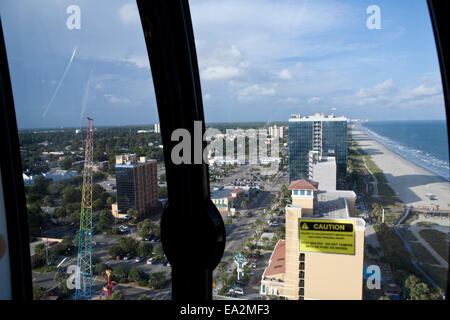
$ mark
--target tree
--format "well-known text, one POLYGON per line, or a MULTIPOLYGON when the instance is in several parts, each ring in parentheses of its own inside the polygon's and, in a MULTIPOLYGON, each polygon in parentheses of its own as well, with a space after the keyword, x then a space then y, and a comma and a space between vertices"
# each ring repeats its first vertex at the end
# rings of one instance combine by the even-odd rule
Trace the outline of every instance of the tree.
POLYGON ((60 290, 63 294, 67 294, 69 290, 67 286, 67 280, 69 276, 69 274, 65 272, 57 272, 55 275, 54 280, 60 290))
POLYGON ((125 298, 124 294, 120 291, 117 291, 117 290, 113 292, 110 297, 110 300, 125 300, 125 298))
POLYGON ((37 256, 37 258, 40 264, 44 262, 46 258, 46 245, 43 243, 38 243, 34 248, 34 252, 37 256))
POLYGON ((109 196, 106 201, 106 203, 109 207, 110 206, 116 202, 116 198, 112 196, 109 196))
POLYGON ((160 289, 165 287, 166 278, 164 273, 162 272, 151 272, 149 276, 149 282, 151 286, 155 289, 160 289))
POLYGON ((107 210, 103 210, 100 215, 99 218, 97 225, 97 229, 103 232, 109 231, 114 221, 114 218, 111 213, 107 210))
POLYGON ((81 191, 73 186, 72 185, 68 185, 61 191, 62 201, 62 205, 65 206, 70 203, 75 203, 80 201, 81 199, 81 191))
POLYGON ((150 300, 146 294, 143 294, 139 296, 138 300, 150 300))
POLYGON ((150 234, 156 227, 154 223, 153 224, 149 218, 146 219, 138 224, 138 228, 140 231, 139 235, 143 238, 144 238, 150 234))
POLYGON ((71 245, 72 243, 72 238, 71 240, 70 236, 67 235, 63 237, 61 242, 64 248, 65 249, 71 245))
POLYGON ((166 174, 161 174, 160 176, 160 180, 161 182, 165 182, 166 180, 166 174))
POLYGON ((155 256, 156 257, 160 259, 162 259, 164 257, 164 253, 163 248, 161 243, 157 243, 153 249, 153 252, 155 256))
POLYGON ((140 242, 136 249, 137 253, 138 256, 143 257, 147 257, 151 255, 153 250, 152 246, 150 243, 144 242, 140 242))
POLYGON ((163 199, 167 198, 168 194, 167 196, 167 187, 164 186, 164 187, 159 188, 158 191, 158 197, 159 199, 163 199))
POLYGON ((377 300, 391 300, 389 296, 382 296, 377 300))
POLYGON ((43 296, 44 298, 45 292, 46 294, 46 289, 40 286, 33 286, 33 299, 36 300, 40 300, 43 296))
POLYGON ((125 283, 128 277, 128 272, 126 268, 122 265, 118 265, 113 269, 113 273, 114 277, 115 278, 120 281, 121 280, 125 280, 125 283))
POLYGON ((120 246, 114 245, 116 246, 111 246, 108 252, 108 253, 112 259, 116 259, 117 256, 122 256, 124 253, 124 251, 121 246, 120 246))
POLYGON ((435 299, 437 298, 436 294, 433 294, 426 283, 420 281, 420 279, 415 276, 416 275, 410 274, 405 281, 405 286, 408 287, 410 300, 428 300, 435 299))
POLYGON ((128 281, 135 281, 137 282, 142 279, 143 275, 143 272, 136 268, 137 267, 132 267, 128 275, 128 281))
POLYGON ((136 252, 136 251, 138 244, 137 240, 134 239, 130 237, 124 237, 119 240, 120 246, 123 250, 125 253, 129 253, 134 255, 136 252))
POLYGON ((42 200, 45 205, 48 206, 52 206, 54 203, 53 198, 51 196, 47 195, 42 199, 42 200))
POLYGON ((138 218, 139 214, 139 212, 135 209, 130 209, 127 211, 127 215, 137 218, 138 218))
POLYGON ((94 210, 96 211, 100 210, 105 207, 105 205, 104 201, 100 198, 99 198, 95 200, 92 205, 94 210))
POLYGON ((67 212, 65 208, 63 207, 59 207, 55 208, 55 209, 53 213, 53 216, 58 219, 58 218, 62 218, 66 216, 67 216, 67 212))
POLYGON ((107 270, 111 268, 105 263, 103 262, 101 262, 99 263, 94 264, 94 274, 98 275, 103 273, 107 270))
POLYGON ((72 166, 72 161, 71 159, 67 157, 68 158, 66 158, 60 162, 60 165, 61 169, 66 170, 70 169, 72 166))

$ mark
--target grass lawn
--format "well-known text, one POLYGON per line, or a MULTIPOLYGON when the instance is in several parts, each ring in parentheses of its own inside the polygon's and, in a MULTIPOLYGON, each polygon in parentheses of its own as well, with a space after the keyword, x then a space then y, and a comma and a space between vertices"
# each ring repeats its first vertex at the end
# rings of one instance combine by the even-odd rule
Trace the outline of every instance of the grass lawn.
POLYGON ((410 213, 408 216, 408 217, 404 222, 405 225, 410 225, 411 223, 412 222, 418 219, 419 217, 417 213, 410 213))
POLYGON ((411 230, 407 229, 406 230, 406 235, 409 241, 417 241, 417 239, 414 235, 411 230))
POLYGON ((429 275, 441 288, 445 290, 445 289, 447 285, 447 276, 448 278, 447 270, 448 269, 444 268, 423 264, 422 267, 429 275))
POLYGON ((434 264, 439 264, 439 263, 429 252, 421 243, 417 242, 410 242, 411 247, 412 247, 417 260, 423 263, 434 264))
MULTIPOLYGON (((44 266, 33 269, 32 271, 41 273, 45 273, 46 271, 46 267, 44 264, 44 266)), ((56 266, 48 266, 48 272, 50 272, 56 270, 56 266)))
POLYGON ((420 221, 419 223, 418 221, 416 225, 420 227, 425 227, 430 228, 435 225, 437 225, 437 223, 426 221, 420 221))
POLYGON ((449 254, 449 249, 448 236, 444 233, 436 230, 430 229, 424 229, 419 232, 419 233, 428 243, 442 258, 448 262, 449 254))
POLYGON ((393 225, 398 218, 402 215, 402 213, 396 212, 385 212, 384 219, 385 217, 385 223, 387 224, 391 224, 393 225))

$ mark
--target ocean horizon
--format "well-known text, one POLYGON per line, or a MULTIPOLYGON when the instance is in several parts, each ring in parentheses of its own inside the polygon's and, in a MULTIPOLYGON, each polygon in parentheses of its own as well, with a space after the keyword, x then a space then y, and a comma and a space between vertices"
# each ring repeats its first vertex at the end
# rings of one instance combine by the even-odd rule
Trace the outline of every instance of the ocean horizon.
POLYGON ((370 121, 357 126, 371 138, 382 144, 389 149, 417 165, 440 176, 450 182, 449 152, 446 120, 411 120, 409 121, 370 121))

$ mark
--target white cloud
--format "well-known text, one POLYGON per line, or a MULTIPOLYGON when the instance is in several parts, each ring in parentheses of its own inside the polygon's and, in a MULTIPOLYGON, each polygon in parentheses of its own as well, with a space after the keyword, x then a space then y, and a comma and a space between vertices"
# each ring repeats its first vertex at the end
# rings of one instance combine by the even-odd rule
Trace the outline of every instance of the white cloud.
POLYGON ((315 104, 319 103, 322 99, 318 97, 313 97, 309 99, 308 99, 307 103, 310 104, 315 104))
POLYGON ((130 99, 126 98, 121 98, 111 94, 104 94, 104 97, 108 98, 108 101, 113 104, 126 104, 130 103, 130 99))
POLYGON ((278 76, 278 78, 284 80, 288 80, 292 79, 292 76, 289 70, 288 69, 285 69, 281 70, 278 76))
POLYGON ((369 88, 361 88, 352 95, 333 98, 333 102, 345 108, 356 106, 368 108, 387 108, 412 111, 412 108, 420 107, 434 109, 439 108, 443 108, 444 104, 442 92, 442 87, 439 81, 424 77, 419 85, 412 87, 399 88, 395 85, 393 80, 389 79, 374 86, 369 88))
POLYGON ((241 101, 246 101, 255 100, 261 97, 262 96, 272 96, 276 94, 276 90, 273 88, 268 88, 262 87, 257 84, 253 84, 255 85, 248 86, 242 89, 237 92, 238 99, 241 101))
POLYGON ((125 58, 124 61, 134 64, 139 68, 150 68, 149 59, 147 55, 132 55, 130 56, 125 58))
POLYGON ((293 97, 286 97, 288 98, 281 99, 277 101, 278 103, 285 104, 298 104, 302 101, 300 99, 293 97))
POLYGON ((202 79, 207 80, 219 80, 230 79, 235 77, 239 75, 240 72, 238 68, 231 66, 210 66, 212 67, 208 67, 201 72, 201 75, 202 79))
POLYGON ((138 9, 135 3, 129 3, 124 5, 119 8, 118 13, 120 20, 125 24, 134 24, 139 23, 140 19, 138 9))

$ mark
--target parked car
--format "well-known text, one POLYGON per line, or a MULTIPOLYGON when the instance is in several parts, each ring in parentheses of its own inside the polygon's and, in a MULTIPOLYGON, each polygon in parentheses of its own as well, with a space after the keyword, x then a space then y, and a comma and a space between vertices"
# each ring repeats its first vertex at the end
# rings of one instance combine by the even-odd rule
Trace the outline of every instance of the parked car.
POLYGON ((48 243, 48 247, 51 247, 59 243, 60 242, 54 241, 48 243))
POLYGON ((236 280, 233 282, 233 286, 236 287, 244 287, 248 284, 244 281, 240 280, 236 280))
POLYGON ((135 262, 140 262, 144 260, 144 258, 142 257, 137 257, 135 260, 135 262))
POLYGON ((128 215, 125 216, 121 218, 124 220, 130 220, 132 217, 128 215))
POLYGON ((124 256, 123 260, 129 260, 131 258, 131 254, 128 253, 124 256))
POLYGON ((155 235, 151 234, 144 238, 145 241, 150 241, 155 237, 153 236, 155 235))
POLYGON ((244 295, 244 289, 243 289, 240 287, 233 287, 235 288, 230 288, 228 292, 229 293, 233 293, 239 295, 244 295))
POLYGON ((154 257, 152 258, 151 258, 147 260, 147 264, 155 264, 155 261, 158 260, 154 257))

